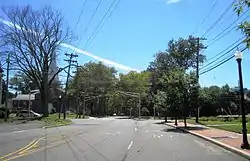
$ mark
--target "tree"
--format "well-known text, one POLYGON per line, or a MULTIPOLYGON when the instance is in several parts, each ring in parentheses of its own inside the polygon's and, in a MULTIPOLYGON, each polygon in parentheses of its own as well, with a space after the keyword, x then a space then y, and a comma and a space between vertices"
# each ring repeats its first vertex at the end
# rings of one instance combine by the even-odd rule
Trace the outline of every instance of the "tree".
POLYGON ((29 91, 29 89, 33 90, 37 88, 35 84, 30 82, 31 81, 28 76, 23 73, 17 73, 13 76, 15 77, 10 78, 10 83, 9 81, 10 87, 11 88, 19 92, 19 91, 23 94, 27 94, 29 91))
POLYGON ((117 79, 116 78, 116 70, 113 68, 105 66, 104 64, 100 62, 96 63, 92 62, 89 62, 78 68, 76 74, 70 82, 69 87, 69 94, 78 100, 79 100, 84 96, 89 97, 98 96, 102 96, 99 99, 100 106, 97 102, 97 98, 92 100, 95 102, 95 110, 91 105, 91 110, 94 114, 103 115, 105 114, 105 103, 107 95, 112 92, 112 90, 116 84, 117 79))
POLYGON ((49 69, 50 65, 53 60, 53 56, 59 51, 60 44, 65 43, 70 41, 71 35, 68 29, 63 26, 65 23, 60 13, 56 11, 52 11, 51 7, 46 7, 39 10, 35 10, 30 7, 32 6, 26 6, 24 7, 16 7, 4 8, 3 12, 10 23, 6 22, 5 25, 1 24, 0 27, 0 36, 1 42, 0 46, 4 48, 6 52, 10 54, 10 59, 12 67, 16 68, 27 76, 37 86, 40 91, 41 97, 41 102, 43 109, 43 116, 47 117, 48 113, 48 102, 49 88, 55 76, 55 74, 49 81, 49 69))
MULTIPOLYGON (((196 37, 190 36, 186 39, 182 38, 180 38, 177 40, 176 41, 174 40, 169 41, 168 45, 168 49, 165 51, 172 57, 173 61, 172 60, 174 66, 182 68, 186 70, 190 68, 190 67, 195 68, 197 65, 196 59, 197 59, 198 45, 196 37)), ((203 63, 203 62, 205 59, 205 55, 199 55, 199 63, 203 63)), ((205 46, 200 42, 199 47, 202 48, 205 46)))
MULTIPOLYGON (((151 72, 147 71, 143 71, 139 73, 135 72, 132 71, 127 74, 120 74, 118 83, 117 84, 117 90, 128 92, 136 93, 140 94, 141 103, 141 107, 143 106, 148 107, 149 102, 148 101, 148 97, 150 78, 151 72)), ((126 96, 123 101, 124 104, 126 108, 124 111, 127 113, 129 113, 130 109, 134 107, 135 106, 134 104, 138 105, 138 98, 127 96, 126 96)), ((139 109, 138 108, 134 109, 135 110, 139 109)))
MULTIPOLYGON (((151 78, 151 86, 149 92, 154 98, 152 99, 157 105, 153 107, 161 107, 162 111, 164 111, 165 115, 171 115, 175 116, 175 119, 181 115, 181 112, 185 117, 188 111, 183 112, 183 111, 187 105, 192 107, 190 101, 194 105, 198 100, 194 101, 195 95, 195 89, 197 86, 196 79, 194 73, 187 74, 188 70, 196 67, 196 59, 198 48, 197 39, 190 35, 187 39, 180 38, 177 40, 171 40, 168 44, 168 48, 164 52, 160 52, 155 55, 155 60, 150 63, 148 70, 152 73, 151 78), (191 91, 189 95, 185 95, 189 89, 191 91), (187 97, 194 97, 191 99, 185 98, 187 97)), ((206 57, 204 55, 199 55, 199 62, 202 63, 206 57)), ((198 46, 203 47, 202 42, 198 46)))
MULTIPOLYGON (((236 4, 235 3, 235 7, 234 9, 239 17, 241 14, 242 16, 244 9, 247 13, 250 6, 250 1, 248 0, 238 0, 236 4)), ((249 27, 250 29, 250 24, 248 20, 246 20, 242 22, 239 26, 239 28, 246 37, 247 38, 243 41, 247 44, 246 45, 248 49, 250 46, 250 32, 249 27)))

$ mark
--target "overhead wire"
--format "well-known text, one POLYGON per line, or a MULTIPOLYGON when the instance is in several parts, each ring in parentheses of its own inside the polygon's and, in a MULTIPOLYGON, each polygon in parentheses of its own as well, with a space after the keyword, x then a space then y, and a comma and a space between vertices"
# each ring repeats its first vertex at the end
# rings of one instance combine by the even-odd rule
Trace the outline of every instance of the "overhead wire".
MULTIPOLYGON (((230 60, 235 57, 233 53, 231 56, 224 60, 220 62, 216 65, 200 73, 199 75, 202 75, 208 72, 213 70, 218 67, 224 64, 230 60)), ((240 51, 242 52, 248 48, 246 46, 245 48, 240 51)))
MULTIPOLYGON (((221 39, 222 38, 228 34, 233 30, 237 28, 237 25, 233 26, 237 21, 247 13, 248 13, 249 10, 247 10, 241 15, 233 22, 226 28, 210 40, 210 44, 209 42, 207 46, 210 46, 221 39), (231 30, 228 30, 229 29, 231 30), (226 31, 228 32, 225 32, 226 31)), ((241 22, 245 21, 249 16, 250 18, 250 15, 249 15, 245 17, 241 22)))
POLYGON ((78 46, 86 32, 87 32, 88 29, 96 14, 98 10, 101 5, 101 4, 103 1, 104 0, 99 0, 99 1, 96 8, 95 9, 92 15, 91 16, 91 17, 87 23, 81 35, 77 45, 78 46))
POLYGON ((85 44, 85 49, 83 50, 86 50, 88 46, 100 32, 100 31, 104 26, 108 20, 109 20, 112 15, 112 14, 114 11, 118 6, 120 2, 120 0, 113 0, 113 1, 101 19, 93 31, 91 35, 88 39, 85 44), (105 19, 106 17, 106 21, 105 19), (98 30, 99 28, 99 32, 98 30))
POLYGON ((200 24, 197 28, 193 33, 192 35, 194 35, 198 32, 200 28, 206 20, 211 13, 215 7, 218 1, 219 0, 214 0, 214 1, 211 7, 203 19, 200 24))
POLYGON ((202 69, 208 66, 213 63, 227 54, 227 52, 226 51, 232 47, 234 48, 235 47, 239 46, 243 41, 245 36, 242 37, 236 41, 234 43, 230 45, 226 48, 214 56, 205 61, 205 63, 207 62, 211 62, 201 67, 200 69, 202 69), (225 51, 226 53, 224 53, 225 51), (235 45, 237 46, 234 46, 235 45), (215 59, 217 60, 214 60, 215 59), (215 61, 212 61, 213 60, 215 61))
POLYGON ((81 10, 76 23, 75 27, 73 31, 76 31, 76 29, 80 21, 82 15, 85 7, 86 5, 87 0, 84 0, 84 2, 81 10))
POLYGON ((231 2, 230 4, 224 11, 216 21, 207 29, 201 37, 203 37, 215 27, 227 13, 228 11, 229 13, 229 11, 232 7, 232 6, 235 2, 237 0, 233 0, 232 4, 231 2))

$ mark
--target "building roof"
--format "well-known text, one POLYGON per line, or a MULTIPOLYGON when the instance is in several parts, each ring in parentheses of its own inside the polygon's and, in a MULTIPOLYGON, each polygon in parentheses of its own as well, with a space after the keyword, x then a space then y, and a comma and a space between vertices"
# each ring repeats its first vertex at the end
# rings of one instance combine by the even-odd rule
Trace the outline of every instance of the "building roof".
POLYGON ((17 97, 16 98, 12 98, 12 100, 20 100, 21 101, 21 100, 29 100, 29 98, 30 98, 30 100, 35 100, 35 94, 31 94, 31 95, 28 94, 20 94, 20 95, 17 95, 17 97), (29 97, 30 96, 30 97, 29 97))

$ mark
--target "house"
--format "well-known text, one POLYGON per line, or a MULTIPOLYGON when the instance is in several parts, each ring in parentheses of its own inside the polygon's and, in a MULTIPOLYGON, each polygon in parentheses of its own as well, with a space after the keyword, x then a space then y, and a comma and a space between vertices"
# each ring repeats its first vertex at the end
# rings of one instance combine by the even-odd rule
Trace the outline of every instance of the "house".
MULTIPOLYGON (((31 108, 34 112, 41 113, 43 113, 43 109, 41 105, 40 95, 40 91, 38 90, 33 90, 29 93, 31 94, 20 94, 16 96, 16 97, 12 99, 13 104, 12 111, 15 112, 22 109, 29 109, 29 103, 30 101, 31 108)), ((49 113, 53 113, 59 111, 57 107, 58 103, 58 99, 55 98, 57 98, 56 95, 61 94, 64 92, 63 90, 59 89, 58 88, 56 92, 51 92, 51 96, 49 96, 49 104, 48 111, 49 113)))

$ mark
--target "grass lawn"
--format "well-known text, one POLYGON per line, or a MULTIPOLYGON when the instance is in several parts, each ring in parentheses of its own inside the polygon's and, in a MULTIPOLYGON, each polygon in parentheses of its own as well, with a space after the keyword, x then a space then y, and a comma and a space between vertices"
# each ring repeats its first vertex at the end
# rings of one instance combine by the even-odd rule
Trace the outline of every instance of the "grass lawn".
POLYGON ((0 121, 0 123, 4 123, 4 119, 1 118, 0 121))
MULTIPOLYGON (((221 129, 234 132, 241 133, 242 133, 242 128, 241 124, 237 124, 233 125, 221 126, 213 127, 216 128, 221 129)), ((247 131, 249 135, 250 133, 250 126, 248 123, 247 127, 247 131)))
MULTIPOLYGON (((48 117, 44 118, 43 118, 40 120, 44 122, 44 126, 58 126, 69 125, 73 122, 69 119, 74 119, 76 118, 76 114, 72 113, 68 114, 66 114, 66 118, 64 121, 63 117, 63 113, 61 113, 61 119, 59 119, 58 113, 54 113, 56 114, 50 114, 48 117)), ((88 118, 88 116, 85 116, 84 119, 88 118)))
MULTIPOLYGON (((214 119, 214 116, 213 119, 208 119, 210 118, 203 119, 201 116, 199 123, 203 125, 207 125, 205 126, 216 128, 225 130, 239 133, 243 133, 242 132, 241 120, 239 119, 235 119, 230 121, 226 121, 219 119, 214 119)), ((196 124, 195 121, 195 119, 187 119, 187 122, 191 124, 196 124)), ((247 124, 247 130, 250 135, 250 124, 247 124)))
POLYGON ((62 116, 60 120, 58 117, 58 114, 50 114, 49 116, 41 119, 41 121, 45 122, 44 123, 44 126, 58 126, 69 125, 73 122, 69 119, 65 119, 65 121, 62 116))

